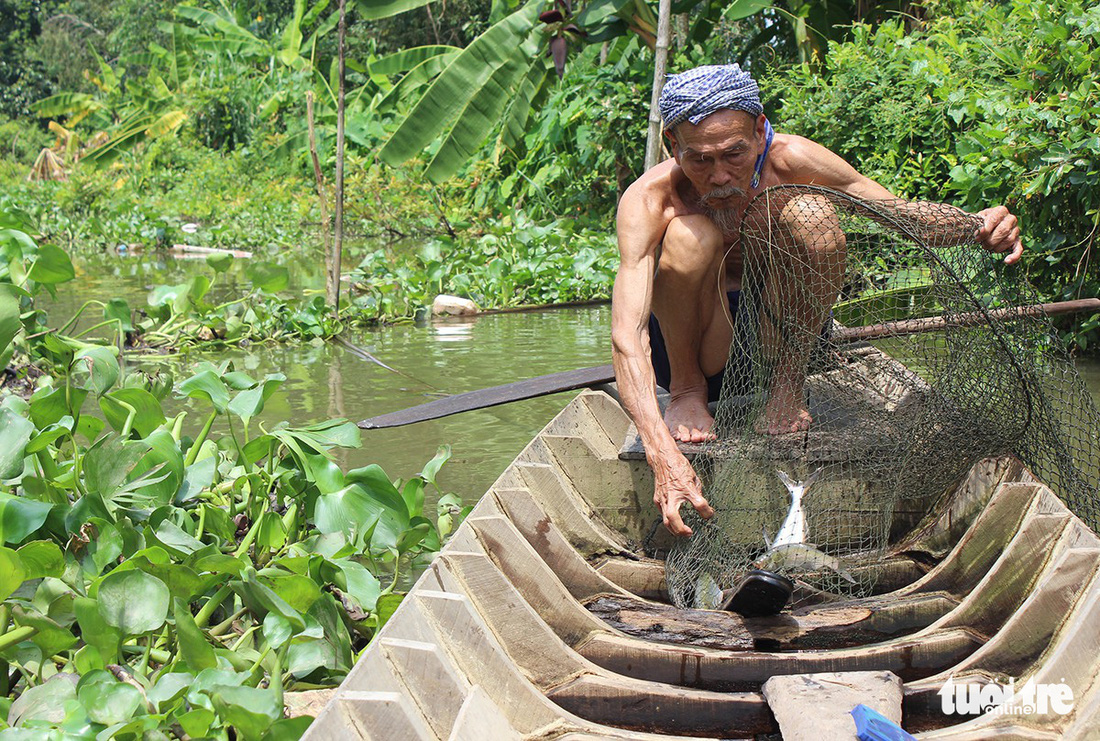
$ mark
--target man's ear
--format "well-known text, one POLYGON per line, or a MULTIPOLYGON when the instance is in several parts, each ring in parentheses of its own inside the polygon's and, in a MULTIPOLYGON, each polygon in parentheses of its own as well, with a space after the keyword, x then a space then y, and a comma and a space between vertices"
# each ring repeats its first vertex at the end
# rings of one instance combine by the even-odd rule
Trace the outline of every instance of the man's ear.
POLYGON ((756 119, 755 126, 755 135, 761 146, 766 138, 766 128, 767 118, 762 112, 756 119))

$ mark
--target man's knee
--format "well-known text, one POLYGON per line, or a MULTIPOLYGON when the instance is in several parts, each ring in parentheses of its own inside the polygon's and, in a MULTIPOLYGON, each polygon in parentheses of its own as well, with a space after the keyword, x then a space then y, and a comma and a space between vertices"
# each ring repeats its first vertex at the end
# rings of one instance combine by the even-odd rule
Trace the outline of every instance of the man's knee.
POLYGON ((723 235, 710 219, 700 215, 688 215, 674 218, 667 227, 662 244, 659 268, 661 272, 669 273, 682 277, 701 277, 716 268, 720 261, 724 244, 723 235))
POLYGON ((778 217, 778 221, 782 231, 791 236, 795 247, 802 253, 825 254, 841 251, 846 247, 846 239, 835 208, 826 196, 814 194, 801 194, 791 199, 782 209, 778 217))

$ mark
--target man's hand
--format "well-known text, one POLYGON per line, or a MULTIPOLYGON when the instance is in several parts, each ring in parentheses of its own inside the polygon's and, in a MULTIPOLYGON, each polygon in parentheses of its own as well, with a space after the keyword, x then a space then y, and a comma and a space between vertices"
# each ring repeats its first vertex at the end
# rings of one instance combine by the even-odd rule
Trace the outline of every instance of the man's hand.
POLYGON ((1013 264, 1019 261, 1023 251, 1023 244, 1020 238, 1020 232, 1017 222, 1017 218, 1009 212, 1005 206, 996 206, 982 211, 977 214, 984 222, 975 234, 976 239, 990 252, 1000 253, 1009 252, 1003 261, 1007 264, 1013 264))
POLYGON ((705 520, 713 516, 714 512, 702 494, 700 481, 687 459, 680 453, 668 460, 654 465, 655 479, 654 501, 661 511, 665 527, 673 534, 679 536, 690 536, 693 532, 683 521, 679 512, 680 505, 686 502, 690 503, 705 520))

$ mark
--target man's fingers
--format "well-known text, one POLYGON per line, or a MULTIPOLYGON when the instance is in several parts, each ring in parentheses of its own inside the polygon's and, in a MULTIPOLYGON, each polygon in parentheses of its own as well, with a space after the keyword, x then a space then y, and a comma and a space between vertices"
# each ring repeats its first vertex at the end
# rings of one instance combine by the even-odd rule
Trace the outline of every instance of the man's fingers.
POLYGON ((694 508, 703 519, 708 519, 713 516, 714 511, 705 498, 700 493, 694 493, 689 496, 689 501, 694 508))
POLYGON ((1015 245, 1011 253, 1005 258, 1004 262, 1007 264, 1014 264, 1020 260, 1024 250, 1024 246, 1021 240, 1020 241, 1019 229, 1015 229, 1013 233, 1014 235, 1015 245))
POLYGON ((673 535, 685 537, 691 535, 692 531, 683 521, 677 509, 673 509, 670 511, 664 511, 663 520, 664 525, 673 535))

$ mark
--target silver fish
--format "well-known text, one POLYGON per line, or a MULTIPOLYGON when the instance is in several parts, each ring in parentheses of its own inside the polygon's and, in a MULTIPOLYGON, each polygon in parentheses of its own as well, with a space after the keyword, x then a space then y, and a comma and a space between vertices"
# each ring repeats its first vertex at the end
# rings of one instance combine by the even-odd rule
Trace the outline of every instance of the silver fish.
POLYGON ((714 578, 708 572, 704 572, 697 577, 695 587, 695 606, 702 609, 716 609, 723 600, 723 594, 714 578))
POLYGON ((753 564, 757 568, 773 571, 785 570, 792 571, 816 571, 823 567, 833 571, 849 582, 855 583, 855 579, 841 566, 839 560, 806 543, 805 518, 802 501, 807 491, 818 479, 823 469, 819 468, 803 481, 796 482, 786 473, 777 469, 776 474, 788 489, 791 499, 790 507, 774 541, 769 539, 766 530, 763 534, 767 551, 753 564))

